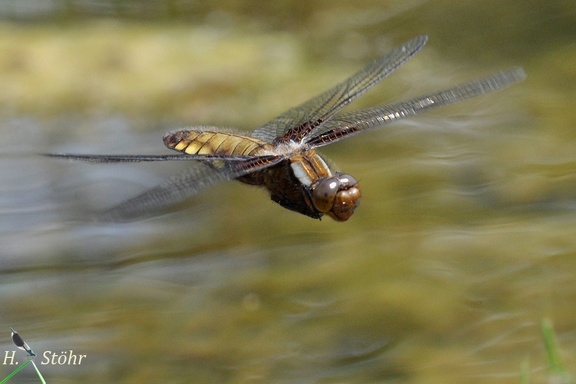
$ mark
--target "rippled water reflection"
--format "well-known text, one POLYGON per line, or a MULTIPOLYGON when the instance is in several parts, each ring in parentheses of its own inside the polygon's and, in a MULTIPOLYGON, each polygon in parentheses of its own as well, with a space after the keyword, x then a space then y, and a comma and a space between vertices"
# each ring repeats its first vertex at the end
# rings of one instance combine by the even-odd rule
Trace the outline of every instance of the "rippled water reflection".
MULTIPOLYGON (((0 77, 7 80, 0 94, 3 106, 0 130, 0 325, 6 326, 5 338, 0 330, 0 355, 12 349, 8 326, 16 328, 37 353, 69 351, 88 355, 82 366, 39 365, 48 382, 258 382, 485 382, 519 382, 520 364, 528 358, 536 381, 544 376, 545 361, 538 323, 547 315, 555 322, 567 364, 574 366, 575 233, 574 120, 564 83, 574 72, 560 63, 571 62, 559 43, 549 54, 523 52, 526 40, 502 41, 522 52, 505 60, 494 58, 491 69, 458 57, 441 38, 443 30, 420 30, 430 12, 410 12, 402 16, 413 31, 431 33, 430 46, 394 77, 360 101, 358 107, 447 86, 509 64, 525 65, 530 79, 518 87, 348 140, 322 151, 342 169, 359 179, 365 195, 352 221, 344 224, 301 217, 272 204, 264 192, 235 182, 217 186, 162 216, 128 223, 101 223, 92 214, 135 194, 184 168, 186 164, 89 165, 44 158, 35 154, 46 152, 162 153, 161 133, 189 123, 254 126, 344 77, 366 62, 343 63, 306 57, 331 38, 315 37, 308 47, 303 33, 258 32, 242 29, 237 34, 211 29, 206 25, 181 26, 102 24, 33 30, 23 27, 10 41, 0 38, 0 49, 27 65, 16 68, 0 54, 0 77), (48 71, 71 60, 77 65, 56 79, 48 71), (68 34, 76 28, 92 32, 85 35, 68 34), (82 68, 84 55, 95 67, 82 68)), ((370 32, 354 36, 375 49, 402 39, 385 29, 370 32)), ((486 50, 496 42, 478 31, 473 40, 486 50)), ((23 371, 12 381, 37 380, 32 369, 23 371)), ((330 32, 327 14, 317 13, 330 32)), ((12 367, 3 365, 0 370, 6 376, 12 367)))

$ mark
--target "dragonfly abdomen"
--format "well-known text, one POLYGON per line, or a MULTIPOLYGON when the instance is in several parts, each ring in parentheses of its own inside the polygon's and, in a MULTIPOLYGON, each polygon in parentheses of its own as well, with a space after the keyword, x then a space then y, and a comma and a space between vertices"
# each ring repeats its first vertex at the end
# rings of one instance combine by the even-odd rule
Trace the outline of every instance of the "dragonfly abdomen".
POLYGON ((184 131, 170 132, 164 135, 163 140, 166 146, 171 149, 192 155, 198 154, 204 155, 243 156, 260 155, 263 151, 274 149, 271 144, 255 138, 234 133, 210 131, 197 131, 188 130, 184 131))

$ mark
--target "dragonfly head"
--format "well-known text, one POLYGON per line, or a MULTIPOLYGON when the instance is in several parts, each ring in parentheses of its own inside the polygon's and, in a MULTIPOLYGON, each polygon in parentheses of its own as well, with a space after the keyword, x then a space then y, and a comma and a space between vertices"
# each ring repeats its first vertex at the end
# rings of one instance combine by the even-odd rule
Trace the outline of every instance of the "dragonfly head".
POLYGON ((322 179, 314 186, 312 194, 312 201, 315 207, 318 211, 326 214, 337 221, 345 221, 350 218, 359 204, 361 193, 356 180, 350 175, 337 172, 334 176, 322 179))

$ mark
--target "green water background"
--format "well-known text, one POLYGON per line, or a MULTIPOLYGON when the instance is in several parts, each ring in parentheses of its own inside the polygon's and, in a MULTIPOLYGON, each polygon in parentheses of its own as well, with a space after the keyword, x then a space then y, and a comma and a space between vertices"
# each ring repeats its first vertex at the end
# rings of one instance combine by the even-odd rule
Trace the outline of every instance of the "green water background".
MULTIPOLYGON (((83 1, 5 2, 0 9, 0 323, 6 337, 0 337, 0 357, 12 349, 8 326, 16 328, 38 354, 71 350, 88 356, 81 366, 38 365, 47 382, 141 383, 146 382, 187 383, 518 383, 521 363, 529 360, 534 383, 547 381, 539 322, 545 315, 553 319, 568 368, 576 366, 576 112, 576 4, 572 1, 362 1, 192 2, 83 1), (273 205, 263 191, 233 182, 216 186, 160 217, 123 224, 94 223, 90 213, 122 201, 186 168, 185 164, 90 165, 43 158, 35 154, 47 152, 118 153, 168 153, 161 141, 163 132, 193 125, 212 125, 249 130, 342 80, 383 52, 421 33, 431 36, 426 48, 400 70, 352 106, 356 108, 400 100, 512 66, 523 65, 529 79, 511 89, 439 110, 323 148, 322 153, 362 183, 363 203, 349 222, 315 221, 273 205)), ((23 370, 13 380, 37 380, 34 371, 23 370)), ((13 369, 0 365, 4 377, 13 369)))

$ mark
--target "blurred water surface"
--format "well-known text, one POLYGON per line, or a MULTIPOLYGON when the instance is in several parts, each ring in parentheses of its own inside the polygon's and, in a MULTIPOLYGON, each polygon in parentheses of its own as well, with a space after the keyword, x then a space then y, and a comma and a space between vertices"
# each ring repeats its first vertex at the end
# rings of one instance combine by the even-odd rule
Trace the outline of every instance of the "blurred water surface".
MULTIPOLYGON (((536 1, 467 3, 448 1, 277 2, 256 7, 250 2, 229 2, 205 7, 192 2, 167 2, 165 9, 152 2, 5 2, 0 9, 0 171, 0 336, 0 355, 13 350, 8 327, 16 328, 43 360, 44 351, 87 354, 81 365, 38 364, 48 382, 136 383, 289 382, 518 383, 521 364, 527 360, 535 383, 546 380, 544 349, 537 325, 547 315, 553 320, 567 365, 576 366, 575 302, 576 298, 576 116, 572 108, 576 94, 575 8, 565 1, 546 5, 536 1), (362 204, 349 222, 316 221, 285 210, 270 201, 263 191, 233 182, 213 187, 163 215, 126 223, 101 223, 93 215, 187 168, 182 162, 167 164, 90 165, 41 157, 44 152, 114 153, 168 153, 161 141, 163 132, 193 125, 214 125, 249 130, 349 76, 373 58, 409 38, 425 33, 430 35, 429 45, 404 67, 352 106, 358 108, 417 95, 515 65, 524 66, 529 80, 507 90, 436 111, 323 148, 322 153, 359 180, 363 189, 362 204)), ((12 382, 36 382, 32 368, 21 371, 12 382)), ((1 365, 5 377, 15 366, 1 365)))

